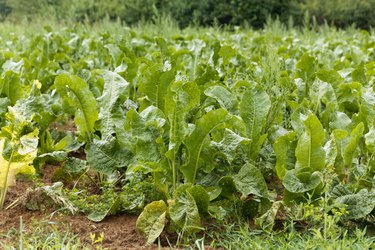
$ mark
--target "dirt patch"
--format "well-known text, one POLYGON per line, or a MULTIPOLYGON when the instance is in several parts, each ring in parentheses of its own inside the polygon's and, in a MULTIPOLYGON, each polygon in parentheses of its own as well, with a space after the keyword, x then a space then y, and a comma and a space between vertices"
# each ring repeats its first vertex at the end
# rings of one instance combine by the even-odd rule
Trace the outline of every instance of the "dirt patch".
MULTIPOLYGON (((105 248, 112 249, 158 249, 157 245, 146 246, 144 238, 136 232, 136 223, 137 217, 133 215, 119 215, 106 218, 103 222, 97 223, 89 221, 84 215, 65 215, 57 213, 53 211, 30 211, 21 205, 18 205, 7 210, 0 210, 0 234, 8 232, 11 228, 19 229, 20 225, 20 220, 21 216, 26 229, 34 220, 46 223, 56 224, 63 229, 70 228, 71 232, 78 235, 82 242, 90 245, 92 241, 89 234, 96 234, 97 236, 104 232, 104 239, 101 245, 105 248)), ((25 193, 27 189, 33 187, 33 182, 24 180, 18 180, 16 186, 10 187, 6 200, 5 207, 11 204, 25 193)), ((53 167, 47 167, 41 180, 47 184, 51 184, 49 178, 54 169, 53 167)))

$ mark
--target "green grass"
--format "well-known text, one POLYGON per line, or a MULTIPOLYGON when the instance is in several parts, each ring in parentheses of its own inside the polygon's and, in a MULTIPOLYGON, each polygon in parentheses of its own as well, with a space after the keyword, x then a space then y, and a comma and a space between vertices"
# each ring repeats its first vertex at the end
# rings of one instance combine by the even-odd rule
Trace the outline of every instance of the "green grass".
POLYGON ((325 249, 373 249, 375 246, 375 237, 366 236, 366 230, 357 229, 350 233, 346 231, 340 236, 332 235, 328 235, 328 239, 324 239, 318 231, 312 229, 312 230, 305 232, 298 232, 293 229, 288 232, 282 231, 278 232, 266 233, 262 231, 255 230, 251 230, 248 225, 243 223, 239 225, 227 225, 223 231, 219 233, 213 233, 213 241, 210 245, 215 248, 232 249, 284 249, 312 249, 316 250, 325 249))
POLYGON ((0 249, 8 250, 13 249, 26 249, 30 250, 37 249, 67 249, 71 250, 78 249, 92 249, 100 245, 100 242, 95 243, 95 237, 92 241, 92 246, 88 246, 82 242, 79 237, 71 232, 68 226, 64 225, 60 225, 46 221, 38 221, 34 220, 27 225, 20 218, 20 228, 13 228, 2 234, 0 234, 0 249))

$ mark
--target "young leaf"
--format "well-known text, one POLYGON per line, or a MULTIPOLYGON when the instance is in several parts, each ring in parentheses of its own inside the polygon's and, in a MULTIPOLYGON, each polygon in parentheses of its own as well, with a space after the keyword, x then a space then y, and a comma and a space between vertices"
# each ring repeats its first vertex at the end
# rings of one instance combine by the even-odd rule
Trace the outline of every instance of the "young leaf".
POLYGON ((74 119, 77 126, 78 132, 84 140, 89 141, 91 140, 91 134, 94 130, 94 126, 98 116, 97 103, 94 96, 90 90, 88 84, 84 80, 77 76, 63 74, 56 77, 55 82, 55 86, 57 91, 63 99, 65 103, 72 107, 76 107, 75 117, 74 119))
POLYGON ((160 200, 161 201, 154 201, 146 206, 143 211, 137 219, 136 226, 139 231, 146 236, 148 244, 151 244, 159 237, 163 230, 166 222, 167 207, 164 201, 160 200))

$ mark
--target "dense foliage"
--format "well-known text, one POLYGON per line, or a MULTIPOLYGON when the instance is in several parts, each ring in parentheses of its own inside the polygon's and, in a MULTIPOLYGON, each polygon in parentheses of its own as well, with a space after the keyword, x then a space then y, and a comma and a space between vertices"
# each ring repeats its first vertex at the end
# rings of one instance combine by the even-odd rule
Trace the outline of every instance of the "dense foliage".
POLYGON ((87 213, 91 220, 99 221, 114 213, 143 210, 137 222, 138 229, 146 235, 148 242, 153 242, 166 227, 189 235, 202 230, 202 218, 224 221, 237 217, 254 219, 258 227, 268 230, 272 227, 279 210, 286 215, 301 204, 309 204, 323 208, 325 215, 340 212, 341 221, 370 219, 374 215, 375 199, 375 101, 373 84, 375 79, 374 34, 353 30, 346 32, 325 28, 316 33, 311 31, 284 30, 277 22, 262 31, 242 30, 231 32, 208 29, 198 33, 194 30, 174 30, 169 27, 144 27, 139 30, 110 25, 106 32, 89 32, 84 28, 67 28, 55 31, 47 25, 44 31, 22 35, 10 33, 0 41, 0 95, 0 154, 0 200, 3 205, 8 188, 14 185, 18 174, 32 175, 44 168, 46 162, 61 165, 62 170, 80 183, 86 177, 102 188, 102 197, 79 198, 79 190, 71 195, 71 201, 63 203, 87 213))
POLYGON ((133 25, 141 21, 150 21, 167 16, 172 17, 182 28, 192 24, 208 26, 215 23, 221 25, 227 24, 238 25, 246 23, 255 28, 262 28, 269 17, 278 18, 284 23, 288 23, 289 18, 293 19, 295 24, 299 26, 303 25, 304 15, 307 11, 314 16, 319 24, 327 22, 338 27, 346 27, 354 24, 360 28, 368 29, 375 24, 374 10, 375 0, 333 0, 329 1, 317 0, 224 0, 176 0, 172 1, 160 0, 104 0, 100 1, 90 0, 35 0, 31 1, 17 0, 0 0, 0 17, 18 21, 23 18, 32 19, 49 19, 54 18, 60 21, 69 22, 88 20, 92 22, 96 22, 108 17, 112 20, 120 19, 128 24, 133 25))

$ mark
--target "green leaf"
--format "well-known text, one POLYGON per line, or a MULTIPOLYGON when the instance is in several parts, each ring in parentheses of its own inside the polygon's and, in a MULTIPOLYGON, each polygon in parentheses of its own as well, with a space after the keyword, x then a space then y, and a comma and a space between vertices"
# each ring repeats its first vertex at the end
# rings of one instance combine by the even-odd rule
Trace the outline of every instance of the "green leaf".
POLYGON ((137 219, 136 226, 139 231, 146 236, 148 244, 151 244, 159 237, 163 230, 166 223, 166 219, 167 207, 164 201, 160 200, 161 201, 154 201, 146 206, 143 211, 137 219))
POLYGON ((98 125, 99 123, 99 129, 102 135, 102 140, 114 134, 115 132, 115 127, 120 128, 124 126, 125 119, 124 118, 124 113, 120 107, 120 103, 123 103, 128 94, 128 89, 129 83, 119 75, 113 72, 109 71, 105 71, 103 75, 104 83, 104 87, 102 95, 97 99, 99 107, 100 107, 98 125))
POLYGON ((322 177, 321 173, 316 171, 314 172, 313 173, 311 168, 302 168, 298 169, 295 169, 287 171, 284 177, 283 182, 284 187, 290 192, 295 193, 302 193, 315 189, 322 181, 322 177))
POLYGON ((14 107, 26 119, 35 121, 41 128, 43 130, 47 129, 56 117, 52 109, 52 102, 54 101, 52 95, 46 94, 42 95, 39 88, 40 86, 40 82, 34 81, 32 88, 29 94, 26 98, 19 99, 16 103, 14 107))
MULTIPOLYGON (((162 66, 158 64, 151 66, 147 66, 144 70, 141 75, 139 86, 139 92, 147 96, 151 103, 153 105, 157 107, 162 110, 164 110, 165 100, 165 95, 166 97, 168 87, 175 78, 175 74, 174 70, 164 71, 162 70, 162 66)), ((140 108, 143 109, 143 107, 140 108)))
POLYGON ((107 140, 100 140, 94 139, 88 146, 85 151, 86 152, 88 165, 94 170, 100 173, 108 175, 112 174, 116 170, 125 167, 130 164, 133 159, 132 155, 127 149, 120 146, 115 138, 110 138, 107 140))
POLYGON ((194 185, 194 186, 187 188, 187 190, 193 197, 196 203, 200 215, 208 213, 208 209, 210 200, 210 197, 207 191, 202 186, 198 185, 194 185))
POLYGON ((352 124, 352 121, 345 113, 337 111, 335 112, 334 113, 333 119, 329 124, 329 125, 332 130, 337 129, 342 129, 349 130, 352 124))
POLYGON ((375 153, 375 128, 372 127, 366 135, 365 133, 365 142, 367 149, 373 153, 375 153))
POLYGON ((240 105, 240 115, 245 123, 246 127, 246 134, 248 138, 252 140, 249 148, 248 146, 248 154, 251 160, 255 160, 259 153, 266 138, 267 138, 267 134, 262 134, 262 132, 265 128, 267 119, 271 106, 271 101, 269 96, 265 91, 261 90, 252 89, 245 92, 242 98, 240 105))
POLYGON ((366 189, 362 189, 356 194, 350 194, 339 197, 335 199, 335 204, 345 205, 345 209, 348 213, 349 214, 345 216, 345 218, 350 219, 359 219, 363 218, 374 210, 375 204, 375 196, 373 193, 369 193, 366 189))
POLYGON ((236 50, 231 47, 231 46, 226 45, 221 47, 218 53, 221 58, 223 59, 223 63, 226 64, 227 64, 231 61, 229 60, 235 56, 236 56, 236 50))
POLYGON ((364 130, 364 124, 362 123, 360 123, 353 129, 350 135, 350 140, 346 147, 345 148, 343 153, 344 165, 349 168, 352 166, 352 162, 355 156, 358 152, 358 145, 361 138, 363 134, 364 130))
POLYGON ((211 141, 212 145, 218 149, 222 152, 223 152, 227 159, 230 163, 234 160, 236 156, 235 152, 237 148, 241 145, 246 145, 250 143, 251 141, 250 139, 242 137, 238 135, 231 130, 227 128, 225 128, 224 135, 221 141, 219 142, 211 141))
POLYGON ((188 125, 186 121, 186 117, 189 111, 198 105, 200 101, 200 91, 198 87, 195 82, 190 82, 185 84, 181 82, 174 82, 169 86, 167 94, 165 98, 165 113, 168 118, 170 126, 168 151, 166 155, 172 162, 176 162, 176 154, 181 144, 187 135, 188 133, 188 125))
POLYGON ((169 205, 169 211, 170 217, 180 228, 189 233, 197 232, 201 230, 201 224, 198 207, 197 206, 194 197, 186 189, 191 186, 185 183, 177 189, 174 194, 174 199, 168 201, 169 205))
POLYGON ((296 66, 297 72, 297 77, 301 78, 306 82, 312 81, 315 77, 316 65, 318 64, 315 62, 315 58, 310 56, 308 53, 306 53, 302 55, 296 66))
POLYGON ((254 143, 260 136, 262 131, 265 126, 267 116, 271 107, 271 101, 268 95, 265 91, 253 89, 245 92, 242 98, 240 105, 240 114, 246 125, 247 134, 248 138, 252 139, 254 143))
POLYGON ((221 86, 214 86, 207 88, 204 92, 204 94, 210 97, 215 99, 220 105, 223 108, 231 112, 234 112, 237 108, 238 102, 236 98, 230 91, 225 88, 221 86))
POLYGON ((64 151, 52 151, 54 152, 45 153, 38 156, 38 160, 39 159, 43 160, 42 163, 51 160, 60 162, 66 159, 67 157, 67 153, 64 151))
POLYGON ((77 173, 81 172, 87 168, 86 166, 87 162, 78 158, 73 157, 69 157, 62 165, 62 167, 66 170, 71 173, 77 173))
POLYGON ((325 164, 325 153, 323 148, 324 140, 325 133, 323 127, 318 119, 315 115, 311 114, 304 122, 305 127, 305 131, 299 139, 297 145, 295 154, 297 159, 296 168, 309 168, 315 171, 320 171, 324 168, 325 164))
POLYGON ((125 130, 123 131, 119 130, 117 135, 119 144, 125 149, 129 150, 135 157, 136 160, 144 161, 146 162, 159 161, 161 157, 159 146, 164 146, 162 140, 161 141, 162 127, 165 122, 165 118, 160 110, 153 106, 150 106, 139 114, 136 110, 132 109, 126 113, 125 130))
POLYGON ((88 84, 84 80, 77 76, 71 75, 62 74, 62 75, 57 76, 54 83, 57 91, 63 99, 66 105, 76 108, 75 116, 74 121, 77 126, 78 132, 84 140, 89 141, 91 140, 91 133, 94 132, 94 127, 95 123, 98 118, 97 103, 94 96, 90 90, 88 84))
POLYGON ((353 81, 359 82, 360 83, 365 86, 367 85, 367 81, 365 69, 363 64, 360 64, 358 67, 353 70, 351 74, 352 76, 353 81))
POLYGON ((329 83, 333 85, 331 86, 336 86, 343 82, 344 82, 344 80, 338 72, 334 70, 326 70, 322 69, 317 72, 317 77, 323 81, 329 83))
POLYGON ((291 150, 293 150, 292 142, 295 140, 296 134, 294 131, 289 131, 283 135, 278 137, 274 143, 273 146, 274 151, 276 155, 276 165, 275 167, 277 175, 281 180, 284 178, 287 168, 288 170, 288 165, 290 165, 289 160, 291 153, 290 155, 291 150))
POLYGON ((195 180, 198 170, 200 157, 204 143, 205 138, 218 126, 223 123, 230 119, 227 111, 223 109, 218 109, 216 110, 212 110, 206 114, 196 122, 196 126, 194 130, 190 136, 186 138, 184 143, 188 150, 189 156, 189 160, 187 164, 181 166, 181 170, 185 177, 185 181, 191 183, 195 184, 195 180))
POLYGON ((14 105, 17 101, 17 100, 21 99, 24 94, 24 89, 21 83, 20 76, 12 71, 8 71, 4 73, 0 79, 0 94, 5 94, 9 99, 12 105, 14 105))
POLYGON ((249 163, 247 163, 242 167, 238 173, 238 174, 234 175, 233 178, 235 185, 238 191, 245 197, 251 194, 253 194, 257 196, 265 198, 269 198, 267 185, 262 174, 258 168, 249 163))
POLYGON ((282 205, 283 205, 283 201, 277 201, 273 203, 271 207, 268 211, 258 218, 255 219, 255 224, 262 229, 266 231, 270 231, 273 229, 275 222, 275 220, 277 213, 282 205))
POLYGON ((90 213, 87 217, 90 220, 96 222, 100 222, 104 220, 107 216, 115 214, 119 211, 121 207, 120 199, 118 196, 117 198, 113 200, 111 204, 106 204, 107 206, 107 208, 102 210, 97 210, 90 213))
POLYGON ((345 174, 345 168, 343 156, 345 147, 347 143, 348 139, 348 132, 345 130, 337 129, 333 131, 333 135, 335 143, 337 150, 334 166, 335 166, 335 171, 339 176, 342 180, 345 174))
POLYGON ((77 151, 82 145, 83 147, 83 143, 81 143, 77 142, 76 138, 74 138, 71 132, 68 132, 66 136, 64 137, 58 142, 54 145, 54 150, 58 151, 61 150, 67 152, 72 152, 77 151))

